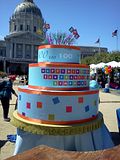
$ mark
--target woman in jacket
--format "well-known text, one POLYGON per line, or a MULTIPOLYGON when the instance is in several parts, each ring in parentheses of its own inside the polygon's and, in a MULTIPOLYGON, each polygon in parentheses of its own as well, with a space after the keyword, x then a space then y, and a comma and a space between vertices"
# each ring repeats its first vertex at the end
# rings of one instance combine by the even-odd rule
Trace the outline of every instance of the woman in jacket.
POLYGON ((9 116, 8 118, 9 111, 10 101, 12 98, 12 94, 14 94, 17 98, 17 95, 14 89, 13 88, 13 84, 12 79, 7 80, 9 81, 3 81, 3 87, 2 91, 1 102, 3 110, 3 115, 4 121, 5 121, 9 122, 10 120, 9 116))

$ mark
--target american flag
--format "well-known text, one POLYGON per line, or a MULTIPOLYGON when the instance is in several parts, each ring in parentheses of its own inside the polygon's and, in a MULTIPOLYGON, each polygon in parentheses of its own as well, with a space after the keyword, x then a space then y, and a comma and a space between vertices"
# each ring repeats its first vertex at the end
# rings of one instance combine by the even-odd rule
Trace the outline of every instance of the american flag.
POLYGON ((100 43, 100 39, 99 37, 95 43, 100 43))
POLYGON ((117 36, 118 29, 117 31, 117 29, 113 32, 112 33, 112 37, 117 36))

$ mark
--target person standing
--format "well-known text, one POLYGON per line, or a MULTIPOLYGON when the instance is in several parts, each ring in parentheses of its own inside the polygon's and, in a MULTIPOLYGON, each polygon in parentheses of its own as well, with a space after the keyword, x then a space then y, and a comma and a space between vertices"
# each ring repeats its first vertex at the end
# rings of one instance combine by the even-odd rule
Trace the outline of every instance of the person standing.
POLYGON ((9 116, 8 118, 9 111, 10 101, 12 98, 12 94, 14 94, 17 98, 17 95, 14 89, 13 88, 13 81, 11 77, 9 80, 3 81, 3 87, 1 91, 2 92, 1 97, 1 102, 3 110, 3 117, 4 121, 9 122, 10 120, 9 116))
MULTIPOLYGON (((99 85, 97 81, 96 82, 96 78, 95 74, 91 74, 93 75, 90 75, 90 81, 89 85, 91 90, 94 90, 99 89, 99 85)), ((99 104, 100 102, 100 96, 99 98, 99 104)))

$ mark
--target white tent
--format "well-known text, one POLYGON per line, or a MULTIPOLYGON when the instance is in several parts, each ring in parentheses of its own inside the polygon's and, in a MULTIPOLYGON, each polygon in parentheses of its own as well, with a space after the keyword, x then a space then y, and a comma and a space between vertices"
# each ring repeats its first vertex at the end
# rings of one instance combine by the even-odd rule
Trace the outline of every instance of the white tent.
POLYGON ((92 69, 96 69, 96 64, 90 64, 90 68, 92 69))
POLYGON ((105 64, 108 66, 111 66, 112 68, 119 67, 119 64, 120 62, 112 61, 105 64))
POLYGON ((106 64, 102 62, 100 64, 99 62, 96 66, 96 68, 103 68, 106 64))
POLYGON ((107 66, 111 66, 112 68, 119 67, 120 67, 120 62, 112 61, 111 62, 105 63, 102 62, 97 64, 90 64, 90 68, 92 69, 96 69, 95 70, 99 68, 104 68, 105 64, 107 66))

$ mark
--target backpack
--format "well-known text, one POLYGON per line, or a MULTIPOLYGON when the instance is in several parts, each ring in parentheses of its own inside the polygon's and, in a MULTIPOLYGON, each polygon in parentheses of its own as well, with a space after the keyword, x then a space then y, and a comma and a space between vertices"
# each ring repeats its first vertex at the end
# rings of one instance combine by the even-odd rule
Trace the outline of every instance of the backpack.
POLYGON ((5 85, 5 81, 1 81, 3 82, 0 82, 0 99, 4 98, 3 97, 5 85))

